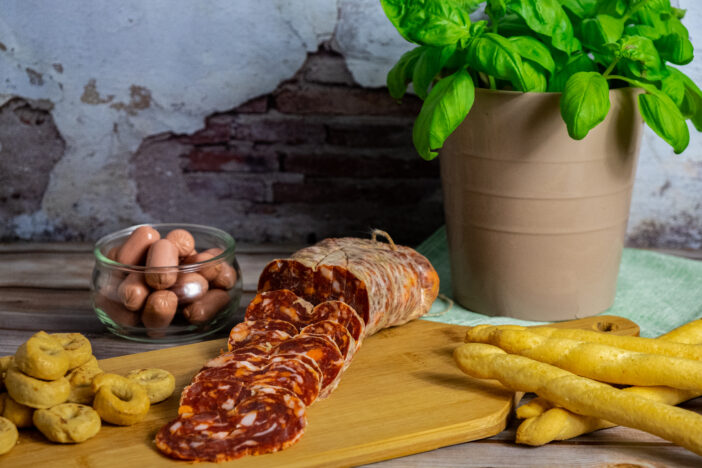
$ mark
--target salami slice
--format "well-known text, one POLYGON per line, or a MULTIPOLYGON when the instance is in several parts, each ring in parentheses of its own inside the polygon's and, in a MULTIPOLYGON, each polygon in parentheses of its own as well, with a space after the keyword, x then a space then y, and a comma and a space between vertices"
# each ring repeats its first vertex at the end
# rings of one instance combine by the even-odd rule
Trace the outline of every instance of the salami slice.
POLYGON ((289 322, 281 320, 269 320, 260 319, 256 320, 248 320, 240 323, 233 327, 228 338, 228 348, 230 351, 236 349, 254 345, 262 345, 270 350, 278 344, 296 335, 298 331, 296 327, 289 322))
POLYGON ((259 279, 258 290, 264 292, 276 289, 282 285, 309 301, 318 304, 321 298, 336 300, 341 299, 355 309, 365 323, 365 337, 383 328, 402 324, 419 317, 427 312, 438 294, 439 284, 438 275, 428 260, 411 248, 386 244, 381 242, 354 238, 326 239, 315 245, 296 252, 291 259, 275 260, 265 267, 259 279), (339 276, 344 278, 344 294, 338 297, 332 293, 327 297, 317 289, 326 290, 326 284, 321 278, 325 275, 316 273, 323 264, 326 268, 335 266, 333 277, 339 276))
POLYGON ((304 402, 307 406, 311 405, 318 396, 321 390, 321 374, 319 370, 301 359, 290 357, 275 356, 271 360, 270 364, 259 373, 252 378, 251 385, 256 386, 271 386, 284 388, 291 391, 304 402))
POLYGON ((312 317, 311 322, 326 320, 332 320, 340 323, 345 326, 358 346, 363 335, 364 327, 363 321, 356 311, 352 307, 345 303, 340 301, 326 301, 315 306, 312 312, 312 317))
POLYGON ((204 412, 187 417, 182 415, 162 428, 158 433, 155 440, 157 447, 165 454, 173 458, 186 460, 220 462, 236 459, 246 455, 254 455, 278 451, 295 443, 302 435, 307 423, 305 405, 295 394, 283 388, 263 386, 252 388, 250 395, 242 399, 232 411, 204 412))
POLYGON ((294 354, 305 355, 313 359, 321 369, 322 379, 320 398, 326 397, 336 386, 345 362, 343 357, 338 347, 329 337, 317 335, 299 335, 291 339, 280 344, 276 350, 276 354, 294 354))
POLYGON ((331 320, 323 320, 312 323, 301 330, 301 335, 307 334, 325 336, 332 339, 339 349, 343 358, 348 363, 355 352, 356 345, 355 341, 345 326, 338 322, 331 320))
POLYGON ((178 410, 178 414, 196 414, 214 411, 228 411, 232 410, 240 399, 242 392, 246 392, 245 385, 246 381, 233 379, 225 380, 200 379, 185 387, 182 393, 178 410))
POLYGON ((284 289, 279 290, 269 291, 257 294, 247 308, 245 315, 245 320, 249 321, 260 320, 281 320, 286 321, 295 326, 298 330, 307 324, 311 312, 313 308, 312 304, 290 290, 284 289))
POLYGON ((196 375, 196 377, 207 368, 215 368, 233 366, 237 366, 238 372, 245 373, 252 373, 258 371, 264 366, 268 364, 269 358, 266 356, 261 356, 257 353, 252 353, 245 349, 238 349, 236 350, 224 353, 214 358, 207 362, 201 372, 196 375))

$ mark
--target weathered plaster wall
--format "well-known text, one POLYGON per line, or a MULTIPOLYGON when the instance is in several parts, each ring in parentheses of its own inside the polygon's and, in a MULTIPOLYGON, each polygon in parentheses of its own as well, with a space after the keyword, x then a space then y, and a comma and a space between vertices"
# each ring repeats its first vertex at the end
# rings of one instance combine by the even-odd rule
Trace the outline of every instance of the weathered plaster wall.
MULTIPOLYGON (((0 67, 5 77, 0 82, 0 171, 0 237, 7 239, 90 239, 132 223, 184 219, 223 226, 243 240, 306 240, 327 234, 354 234, 385 221, 415 241, 442 222, 435 164, 423 171, 402 138, 411 125, 412 101, 404 111, 375 112, 369 103, 387 103, 383 87, 387 70, 408 47, 386 20, 377 0, 260 0, 252 2, 168 0, 147 2, 0 0, 0 67), (360 200, 358 204, 342 204, 348 197, 360 200), (262 95, 252 106, 238 106, 262 95), (203 143, 214 132, 221 139, 203 143), (397 174, 379 169, 397 166, 397 174)), ((647 130, 641 154, 630 220, 630 244, 702 248, 702 137, 693 130, 689 149, 678 157, 651 132, 647 130)), ((685 21, 699 52, 702 45, 702 4, 695 0, 680 0, 678 5, 689 10, 685 21)), ((700 59, 685 69, 698 82, 702 82, 700 59)))

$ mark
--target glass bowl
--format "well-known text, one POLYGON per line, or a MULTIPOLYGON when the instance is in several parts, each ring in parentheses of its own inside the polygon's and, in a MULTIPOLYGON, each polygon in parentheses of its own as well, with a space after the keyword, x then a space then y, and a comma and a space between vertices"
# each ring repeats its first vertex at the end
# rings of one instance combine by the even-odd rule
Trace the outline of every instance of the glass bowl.
POLYGON ((152 224, 133 226, 105 236, 97 241, 94 249, 95 263, 92 275, 92 303, 98 318, 110 332, 127 339, 152 343, 166 343, 195 341, 232 324, 239 306, 242 292, 241 271, 235 256, 235 241, 228 233, 212 227, 189 224, 152 224))

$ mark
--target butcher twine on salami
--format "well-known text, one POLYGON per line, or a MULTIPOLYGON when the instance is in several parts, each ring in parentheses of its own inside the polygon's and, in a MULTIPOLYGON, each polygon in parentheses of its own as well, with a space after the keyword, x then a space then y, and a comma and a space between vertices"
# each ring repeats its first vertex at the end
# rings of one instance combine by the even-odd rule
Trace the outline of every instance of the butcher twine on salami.
POLYGON ((439 287, 438 275, 428 260, 410 248, 355 238, 327 239, 297 252, 288 259, 274 260, 265 267, 259 279, 257 295, 247 307, 245 321, 232 328, 228 342, 229 351, 209 360, 182 393, 177 417, 158 432, 155 442, 161 452, 173 458, 197 461, 223 461, 281 450, 295 443, 302 435, 307 422, 306 407, 332 392, 365 338, 385 327, 400 325, 424 315, 437 296, 439 287))

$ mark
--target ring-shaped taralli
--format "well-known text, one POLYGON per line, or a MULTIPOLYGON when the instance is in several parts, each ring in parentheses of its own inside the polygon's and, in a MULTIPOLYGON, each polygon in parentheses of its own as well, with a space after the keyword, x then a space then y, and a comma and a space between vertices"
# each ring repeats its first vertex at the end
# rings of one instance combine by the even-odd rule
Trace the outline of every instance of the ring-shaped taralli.
POLYGON ((93 406, 103 420, 118 425, 131 425, 143 419, 149 410, 150 404, 146 390, 138 383, 120 375, 104 373, 95 377, 92 384, 95 395, 93 406))
POLYGON ((72 403, 87 404, 92 404, 94 397, 94 393, 92 387, 92 382, 96 376, 103 373, 103 370, 98 367, 97 360, 92 356, 86 363, 70 371, 66 376, 71 386, 71 389, 67 401, 72 403))
POLYGON ((136 382, 142 386, 146 391, 151 404, 156 404, 168 398, 173 394, 175 387, 175 378, 171 373, 163 369, 151 368, 145 369, 138 369, 130 371, 127 375, 127 378, 136 382))
POLYGON ((0 417, 0 455, 4 454, 10 451, 15 445, 17 443, 18 435, 17 427, 9 420, 3 417, 0 417))
POLYGON ((27 428, 32 427, 32 416, 35 409, 16 402, 6 393, 0 394, 0 405, 4 408, 0 415, 9 420, 18 428, 27 428))
POLYGON ((64 376, 57 380, 47 381, 32 377, 21 372, 17 367, 13 365, 8 370, 5 379, 5 383, 8 392, 12 399, 21 404, 34 408, 47 408, 65 402, 69 395, 71 387, 68 381, 64 376))
POLYGON ((14 357, 14 362, 19 369, 26 374, 35 378, 45 380, 57 380, 64 376, 69 368, 70 359, 59 340, 44 332, 40 331, 32 336, 24 343, 18 347, 14 357))
MULTIPOLYGON (((9 356, 4 356, 0 357, 0 390, 4 389, 4 383, 5 373, 12 363, 15 357, 11 355, 9 356)), ((1 408, 0 413, 1 415, 1 408)))
POLYGON ((72 403, 63 403, 47 409, 40 409, 34 412, 33 419, 34 424, 44 436, 52 442, 63 443, 79 443, 91 438, 97 434, 101 427, 101 419, 97 412, 89 406, 72 403))
POLYGON ((68 355, 69 359, 69 363, 68 370, 73 369, 86 363, 92 356, 92 348, 88 339, 80 333, 54 333, 49 336, 51 336, 59 341, 68 355))

